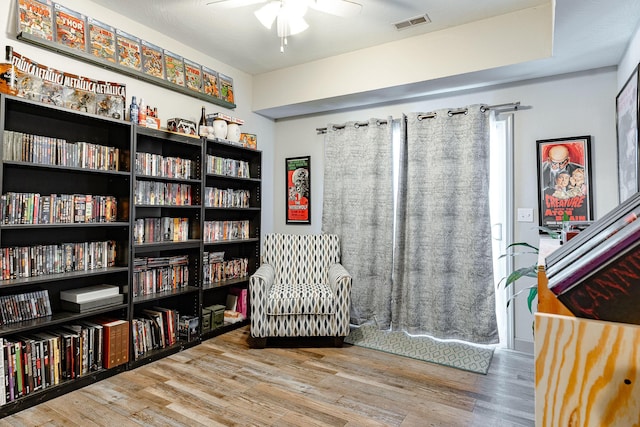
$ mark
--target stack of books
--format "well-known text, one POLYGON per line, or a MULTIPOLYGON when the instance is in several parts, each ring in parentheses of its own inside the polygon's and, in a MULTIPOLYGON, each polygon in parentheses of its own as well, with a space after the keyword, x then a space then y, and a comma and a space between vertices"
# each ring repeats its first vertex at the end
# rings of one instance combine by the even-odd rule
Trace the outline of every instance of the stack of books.
POLYGON ((61 308, 68 311, 80 313, 112 306, 122 304, 124 300, 124 295, 120 293, 119 286, 115 285, 101 284, 80 288, 72 289, 60 292, 61 308))
POLYGON ((545 269, 549 283, 549 288, 570 311, 579 317, 628 323, 640 324, 640 236, 640 191, 595 222, 551 254, 545 258, 545 269))

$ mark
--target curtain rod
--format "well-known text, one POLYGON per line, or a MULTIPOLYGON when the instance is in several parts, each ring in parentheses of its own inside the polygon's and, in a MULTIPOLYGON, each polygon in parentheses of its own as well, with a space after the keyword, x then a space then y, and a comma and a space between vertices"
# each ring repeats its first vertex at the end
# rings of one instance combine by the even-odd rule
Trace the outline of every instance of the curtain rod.
MULTIPOLYGON (((489 110, 512 111, 517 111, 520 106, 520 101, 509 103, 492 105, 486 106, 484 105, 480 107, 481 112, 485 112, 489 110)), ((448 111, 448 115, 451 116, 458 114, 465 114, 469 111, 466 107, 459 109, 453 109, 448 111)), ((437 113, 433 112, 418 114, 418 121, 427 118, 435 118, 437 113)), ((327 127, 320 128, 316 128, 317 134, 323 134, 327 132, 327 127)), ((369 122, 355 122, 354 125, 357 128, 361 126, 368 126, 369 122)), ((333 125, 333 129, 343 129, 347 124, 343 124, 341 125, 333 125)), ((386 120, 378 120, 377 123, 379 125, 388 123, 386 120)))

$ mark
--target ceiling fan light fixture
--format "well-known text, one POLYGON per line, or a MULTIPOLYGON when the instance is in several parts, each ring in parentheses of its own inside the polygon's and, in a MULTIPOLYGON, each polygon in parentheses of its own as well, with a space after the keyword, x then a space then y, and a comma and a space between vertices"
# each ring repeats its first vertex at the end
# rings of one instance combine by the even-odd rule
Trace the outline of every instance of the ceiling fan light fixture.
POLYGON ((265 28, 270 30, 279 13, 280 7, 280 1, 271 1, 253 13, 259 21, 265 28))

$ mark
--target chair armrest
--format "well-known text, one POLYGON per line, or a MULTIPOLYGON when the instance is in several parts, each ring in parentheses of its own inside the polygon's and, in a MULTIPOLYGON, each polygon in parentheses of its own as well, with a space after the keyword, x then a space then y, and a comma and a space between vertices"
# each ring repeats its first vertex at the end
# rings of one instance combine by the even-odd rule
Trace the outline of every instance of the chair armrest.
POLYGON ((265 263, 260 266, 250 278, 249 283, 249 293, 251 313, 250 317, 251 319, 251 336, 256 338, 261 337, 266 337, 269 332, 266 319, 267 315, 267 301, 269 292, 275 281, 275 270, 273 266, 265 263))
POLYGON ((275 280, 275 270, 273 266, 265 263, 260 266, 253 275, 251 275, 249 283, 249 289, 251 301, 251 305, 263 305, 266 309, 266 304, 267 296, 275 280))
POLYGON ((334 291, 337 291, 337 287, 347 287, 346 291, 350 292, 351 285, 352 281, 352 277, 342 264, 336 263, 329 266, 328 276, 329 284, 334 291))

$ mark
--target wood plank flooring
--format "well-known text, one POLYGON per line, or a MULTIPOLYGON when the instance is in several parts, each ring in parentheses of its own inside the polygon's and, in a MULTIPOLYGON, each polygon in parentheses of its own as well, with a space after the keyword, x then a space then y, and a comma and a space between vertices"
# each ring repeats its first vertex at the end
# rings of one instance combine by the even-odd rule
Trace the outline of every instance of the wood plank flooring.
POLYGON ((533 356, 505 350, 496 350, 488 375, 481 375, 345 344, 344 348, 333 348, 321 340, 284 340, 267 343, 266 349, 250 349, 247 344, 248 326, 206 341, 199 345, 166 358, 88 386, 0 420, 3 426, 305 426, 534 426, 534 377, 533 356))

